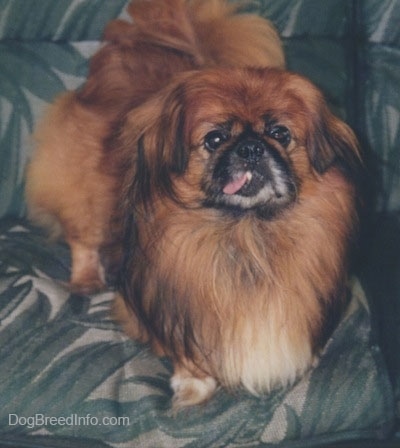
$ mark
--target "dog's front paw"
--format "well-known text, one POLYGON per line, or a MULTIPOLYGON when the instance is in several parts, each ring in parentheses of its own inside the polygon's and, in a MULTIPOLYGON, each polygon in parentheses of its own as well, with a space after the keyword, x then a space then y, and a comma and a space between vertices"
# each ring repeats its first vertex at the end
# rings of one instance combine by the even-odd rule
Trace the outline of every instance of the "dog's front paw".
POLYGON ((196 377, 189 372, 183 369, 179 369, 171 378, 171 386, 174 393, 172 401, 172 404, 174 412, 178 412, 182 409, 191 406, 202 404, 209 400, 216 390, 218 385, 216 380, 210 376, 196 377))

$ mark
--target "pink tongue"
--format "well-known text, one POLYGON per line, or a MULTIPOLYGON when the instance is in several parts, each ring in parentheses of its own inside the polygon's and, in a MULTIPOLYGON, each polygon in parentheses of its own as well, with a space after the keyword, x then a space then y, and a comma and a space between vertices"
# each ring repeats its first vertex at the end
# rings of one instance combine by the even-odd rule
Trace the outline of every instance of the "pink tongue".
POLYGON ((241 177, 227 184, 223 189, 224 194, 232 195, 239 191, 246 182, 247 180, 247 176, 245 172, 241 177))

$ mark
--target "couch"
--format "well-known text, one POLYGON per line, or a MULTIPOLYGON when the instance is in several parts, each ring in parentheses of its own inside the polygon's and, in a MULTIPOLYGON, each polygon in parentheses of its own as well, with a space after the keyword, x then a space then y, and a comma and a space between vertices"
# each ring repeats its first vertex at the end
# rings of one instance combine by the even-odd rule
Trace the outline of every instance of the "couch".
POLYGON ((220 390, 208 404, 174 415, 171 411, 170 360, 153 356, 147 348, 127 338, 109 314, 113 291, 87 296, 70 292, 66 286, 70 268, 70 254, 67 246, 61 242, 50 242, 42 232, 28 224, 24 199, 24 169, 32 151, 31 133, 47 105, 63 90, 76 88, 84 81, 90 56, 100 47, 103 27, 111 18, 124 17, 125 0, 0 0, 0 447, 119 447, 318 447, 325 446, 400 447, 400 34, 400 2, 395 0, 259 0, 251 3, 247 8, 270 18, 276 25, 284 41, 289 69, 306 75, 324 91, 333 110, 355 129, 365 151, 366 168, 365 197, 360 239, 351 284, 351 302, 313 369, 289 388, 276 390, 267 396, 254 397, 244 392, 230 393, 220 390))

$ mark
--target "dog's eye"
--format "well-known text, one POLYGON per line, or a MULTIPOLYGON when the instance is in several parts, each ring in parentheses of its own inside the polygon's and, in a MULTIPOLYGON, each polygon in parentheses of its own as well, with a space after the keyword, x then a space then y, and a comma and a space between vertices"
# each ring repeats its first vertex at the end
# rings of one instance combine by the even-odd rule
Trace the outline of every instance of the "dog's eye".
POLYGON ((205 137, 204 141, 204 145, 207 150, 211 152, 213 152, 219 148, 223 143, 227 141, 228 137, 229 137, 228 134, 218 130, 216 130, 209 132, 205 137))
POLYGON ((267 135, 280 143, 282 146, 287 147, 289 144, 291 140, 291 134, 288 128, 282 125, 274 125, 267 131, 267 135))

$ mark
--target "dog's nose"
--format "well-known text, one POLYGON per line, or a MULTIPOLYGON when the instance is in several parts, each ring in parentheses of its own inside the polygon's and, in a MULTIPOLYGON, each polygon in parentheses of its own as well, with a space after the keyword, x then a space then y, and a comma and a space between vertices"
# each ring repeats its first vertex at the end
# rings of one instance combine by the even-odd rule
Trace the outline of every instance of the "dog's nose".
POLYGON ((236 150, 237 154, 248 162, 250 163, 254 163, 258 162, 264 153, 266 149, 265 145, 262 141, 254 140, 246 140, 239 143, 236 150))

